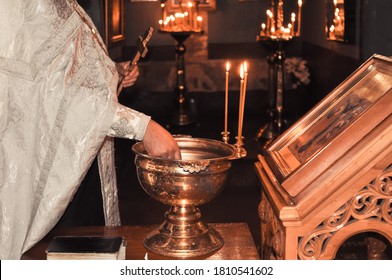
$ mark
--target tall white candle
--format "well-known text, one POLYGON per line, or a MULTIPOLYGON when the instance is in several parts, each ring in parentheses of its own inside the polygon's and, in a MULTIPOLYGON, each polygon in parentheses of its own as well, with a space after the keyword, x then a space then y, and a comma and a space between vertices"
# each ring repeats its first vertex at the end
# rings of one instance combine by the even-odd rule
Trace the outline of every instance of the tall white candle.
POLYGON ((238 136, 237 141, 240 142, 242 141, 242 135, 243 117, 243 103, 244 85, 244 68, 243 64, 241 64, 240 69, 240 87, 239 106, 238 127, 238 136))
POLYGON ((302 7, 302 0, 298 0, 298 17, 297 21, 298 23, 297 36, 300 36, 301 30, 301 15, 302 11, 301 13, 302 7))
POLYGON ((166 8, 166 4, 165 3, 161 3, 162 13, 162 20, 165 21, 167 16, 166 8))
POLYGON ((188 4, 188 10, 189 24, 192 30, 194 28, 193 21, 194 21, 193 16, 193 3, 189 1, 188 4))
POLYGON ((225 113, 224 130, 225 134, 227 134, 228 130, 228 97, 229 99, 228 90, 229 78, 230 64, 228 61, 226 64, 226 72, 225 89, 225 113))
POLYGON ((245 105, 246 93, 248 77, 248 66, 246 60, 243 64, 243 77, 244 81, 243 85, 242 102, 242 123, 241 127, 243 128, 244 113, 245 109, 245 105))

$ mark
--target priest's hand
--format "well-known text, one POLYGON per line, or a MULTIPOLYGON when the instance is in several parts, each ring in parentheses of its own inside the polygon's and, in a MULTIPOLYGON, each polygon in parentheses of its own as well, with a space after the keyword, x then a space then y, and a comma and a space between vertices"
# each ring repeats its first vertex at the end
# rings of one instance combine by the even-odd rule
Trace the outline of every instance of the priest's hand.
POLYGON ((116 67, 117 71, 119 74, 120 82, 122 79, 122 85, 124 88, 132 86, 136 81, 139 75, 139 70, 137 65, 131 65, 127 71, 129 65, 129 61, 127 62, 120 62, 116 63, 116 67))
POLYGON ((147 153, 151 156, 170 159, 179 160, 181 159, 181 155, 179 147, 177 143, 171 134, 165 129, 153 120, 150 120, 148 125, 142 142, 147 153))

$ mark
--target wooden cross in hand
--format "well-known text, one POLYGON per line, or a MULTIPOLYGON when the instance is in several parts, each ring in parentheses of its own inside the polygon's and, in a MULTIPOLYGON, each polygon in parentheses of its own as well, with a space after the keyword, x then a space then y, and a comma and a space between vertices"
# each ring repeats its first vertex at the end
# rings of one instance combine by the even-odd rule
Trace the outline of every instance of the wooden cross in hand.
MULTIPOLYGON (((147 44, 147 43, 150 39, 152 37, 153 29, 152 27, 149 27, 146 31, 143 37, 139 36, 136 42, 136 46, 137 50, 135 55, 132 61, 129 62, 126 68, 128 70, 130 70, 132 66, 137 64, 138 60, 145 57, 148 51, 147 44)), ((121 93, 123 86, 122 82, 124 77, 123 77, 120 82, 119 86, 117 90, 117 97, 121 93)))

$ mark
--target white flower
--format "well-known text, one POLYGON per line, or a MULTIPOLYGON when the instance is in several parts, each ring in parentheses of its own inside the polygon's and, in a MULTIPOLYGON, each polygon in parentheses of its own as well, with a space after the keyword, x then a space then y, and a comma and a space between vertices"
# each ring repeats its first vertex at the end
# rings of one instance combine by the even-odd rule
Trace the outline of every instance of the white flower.
POLYGON ((306 85, 310 83, 310 75, 309 70, 306 64, 307 62, 301 58, 299 57, 294 57, 290 58, 286 58, 284 62, 285 75, 290 79, 285 79, 291 82, 291 87, 295 89, 296 88, 302 84, 306 85))

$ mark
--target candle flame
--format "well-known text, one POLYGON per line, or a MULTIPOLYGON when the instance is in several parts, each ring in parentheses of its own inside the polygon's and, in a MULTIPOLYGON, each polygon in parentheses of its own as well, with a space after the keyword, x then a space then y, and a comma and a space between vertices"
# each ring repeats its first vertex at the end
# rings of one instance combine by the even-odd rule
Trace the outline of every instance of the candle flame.
POLYGON ((229 72, 230 68, 230 63, 231 62, 227 61, 226 66, 226 71, 229 72))
POLYGON ((240 69, 240 77, 242 81, 244 78, 244 66, 245 65, 241 64, 240 69))
POLYGON ((193 4, 192 2, 188 2, 188 7, 191 8, 192 8, 193 4))
POLYGON ((248 68, 246 60, 243 65, 245 66, 243 66, 244 70, 244 73, 248 73, 248 68))
POLYGON ((298 6, 301 7, 302 7, 302 3, 303 5, 302 0, 298 0, 298 6))

